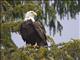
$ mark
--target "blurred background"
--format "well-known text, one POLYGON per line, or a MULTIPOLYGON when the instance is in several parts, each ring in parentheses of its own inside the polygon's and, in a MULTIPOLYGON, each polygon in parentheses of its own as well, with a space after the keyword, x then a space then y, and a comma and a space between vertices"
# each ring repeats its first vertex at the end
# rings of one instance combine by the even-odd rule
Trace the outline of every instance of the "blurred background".
POLYGON ((0 38, 1 44, 0 42, 0 47, 1 49, 0 50, 1 58, 2 56, 1 60, 79 60, 80 58, 80 1, 78 0, 2 0, 0 3, 0 27, 1 25, 0 34, 1 34, 0 38), (53 42, 52 47, 50 47, 50 52, 47 48, 43 48, 43 47, 38 50, 36 50, 32 48, 28 47, 24 48, 22 47, 26 46, 25 42, 23 42, 23 41, 20 34, 19 33, 19 28, 21 23, 23 22, 24 18, 24 14, 28 11, 30 11, 31 10, 35 11, 38 15, 36 18, 36 20, 40 21, 44 24, 46 31, 47 35, 50 36, 52 41, 50 42, 53 42), (38 52, 40 56, 37 56, 37 54, 38 52))

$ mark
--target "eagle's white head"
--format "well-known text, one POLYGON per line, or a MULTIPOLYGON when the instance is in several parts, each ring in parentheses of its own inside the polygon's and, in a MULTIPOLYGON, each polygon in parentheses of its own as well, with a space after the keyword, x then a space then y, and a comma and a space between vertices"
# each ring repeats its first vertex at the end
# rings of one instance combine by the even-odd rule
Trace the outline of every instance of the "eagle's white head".
POLYGON ((37 13, 33 11, 29 11, 25 14, 24 21, 26 21, 30 19, 33 21, 31 22, 35 22, 35 21, 34 17, 37 16, 37 13))

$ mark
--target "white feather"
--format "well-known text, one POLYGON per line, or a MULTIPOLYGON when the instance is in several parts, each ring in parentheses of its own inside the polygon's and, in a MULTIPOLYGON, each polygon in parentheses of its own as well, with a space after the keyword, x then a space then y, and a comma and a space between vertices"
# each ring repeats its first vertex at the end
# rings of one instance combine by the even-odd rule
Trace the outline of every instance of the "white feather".
POLYGON ((34 17, 37 16, 37 13, 33 11, 29 11, 25 14, 24 21, 26 21, 30 19, 34 22, 35 22, 35 21, 34 17))

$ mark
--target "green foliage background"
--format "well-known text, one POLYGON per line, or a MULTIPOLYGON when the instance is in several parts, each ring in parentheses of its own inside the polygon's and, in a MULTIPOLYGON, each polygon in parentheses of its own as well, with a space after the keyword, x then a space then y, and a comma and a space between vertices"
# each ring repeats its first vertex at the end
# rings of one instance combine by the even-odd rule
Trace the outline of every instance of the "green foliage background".
MULTIPOLYGON (((63 60, 61 59, 66 60, 77 60, 78 59, 79 60, 80 58, 80 39, 70 39, 72 40, 67 43, 65 43, 55 44, 54 40, 53 43, 50 48, 50 50, 47 49, 49 48, 41 47, 39 49, 35 48, 31 47, 33 46, 28 46, 20 48, 17 48, 17 47, 13 42, 11 39, 10 35, 10 31, 11 31, 15 32, 19 30, 19 28, 20 24, 24 21, 21 21, 17 22, 5 23, 3 24, 2 22, 1 27, 1 43, 0 48, 1 46, 0 52, 1 56, 1 60, 63 60)), ((52 40, 53 39, 48 36, 48 39, 52 40)))
MULTIPOLYGON (((10 31, 11 32, 15 32, 19 31, 20 24, 24 21, 22 21, 24 17, 24 13, 25 13, 30 10, 33 10, 37 12, 38 14, 38 16, 37 16, 40 21, 42 21, 43 18, 45 21, 45 23, 46 25, 48 20, 49 22, 47 23, 51 26, 49 27, 54 27, 53 23, 56 23, 54 22, 56 18, 55 14, 56 15, 57 12, 60 16, 62 19, 65 15, 69 16, 68 15, 73 18, 75 18, 76 14, 79 14, 80 10, 80 1, 78 0, 54 0, 54 5, 53 3, 50 7, 49 2, 49 0, 44 0, 45 8, 45 15, 44 17, 43 12, 41 6, 41 2, 42 4, 41 0, 37 1, 37 5, 33 0, 28 1, 26 0, 25 1, 19 0, 15 1, 17 0, 1 0, 0 3, 0 9, 1 7, 0 12, 1 10, 0 17, 0 29, 1 27, 0 32, 1 36, 0 37, 0 50, 1 60, 79 60, 80 58, 80 39, 70 39, 72 40, 66 43, 57 44, 56 45, 54 41, 50 48, 50 50, 47 49, 49 48, 46 48, 42 47, 38 49, 34 48, 33 48, 30 46, 28 46, 24 48, 25 47, 21 48, 17 48, 17 47, 13 42, 11 39, 10 31), (47 13, 49 16, 49 20, 45 19, 47 18, 47 13)), ((48 35, 48 39, 50 39, 51 41, 52 37, 51 39, 48 35)))

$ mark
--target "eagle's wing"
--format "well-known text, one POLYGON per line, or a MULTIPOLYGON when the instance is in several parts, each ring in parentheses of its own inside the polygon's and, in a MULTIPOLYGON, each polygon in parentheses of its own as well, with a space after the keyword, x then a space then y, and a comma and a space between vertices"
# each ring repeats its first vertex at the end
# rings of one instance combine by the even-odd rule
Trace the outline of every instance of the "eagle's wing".
POLYGON ((41 28, 43 29, 44 33, 46 33, 46 31, 43 24, 41 23, 43 22, 37 22, 39 23, 41 28))
POLYGON ((36 31, 42 40, 46 40, 46 32, 44 27, 42 23, 38 21, 37 21, 33 23, 33 25, 36 31))

